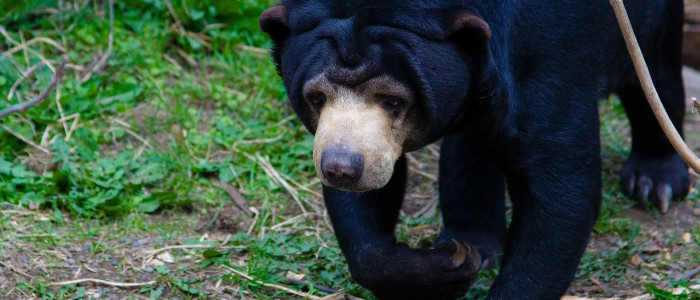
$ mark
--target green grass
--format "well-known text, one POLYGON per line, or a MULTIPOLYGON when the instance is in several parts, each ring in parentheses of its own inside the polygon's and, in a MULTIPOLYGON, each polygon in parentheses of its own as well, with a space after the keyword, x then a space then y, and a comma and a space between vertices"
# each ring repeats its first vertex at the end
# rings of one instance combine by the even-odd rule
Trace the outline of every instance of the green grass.
MULTIPOLYGON (((250 298, 299 298, 270 283, 319 296, 328 295, 312 287, 292 286, 284 283, 288 271, 305 276, 304 281, 369 298, 371 293, 352 282, 324 211, 311 158, 313 139, 294 116, 287 102, 285 91, 265 50, 270 46, 267 37, 257 29, 257 16, 274 1, 232 0, 228 1, 158 0, 115 1, 113 30, 109 20, 110 10, 108 1, 61 1, 36 0, 0 2, 0 109, 32 99, 45 89, 54 74, 45 62, 56 65, 64 53, 71 59, 59 87, 42 104, 0 120, 0 224, 0 297, 40 297, 48 299, 70 299, 117 295, 129 298, 216 298, 238 296, 250 298), (54 286, 50 283, 76 278, 95 278, 119 282, 153 283, 131 289, 90 283, 54 286), (246 217, 232 200, 225 187, 232 187, 242 195, 253 214, 246 217), (110 30, 114 38, 113 49, 103 66, 88 72, 107 53, 110 30), (172 261, 156 263, 154 251, 168 247, 172 261)), ((692 243, 679 242, 679 237, 669 238, 669 245, 685 245, 686 252, 669 252, 670 259, 645 256, 643 224, 620 214, 636 204, 619 194, 615 175, 628 151, 624 113, 618 101, 605 101, 601 108, 604 167, 604 205, 593 237, 619 237, 621 245, 597 252, 592 250, 585 255, 576 280, 584 285, 591 277, 610 284, 624 283, 631 268, 625 264, 635 255, 670 266, 676 263, 699 264, 700 226, 692 229, 692 243)), ((439 213, 414 218, 403 214, 397 230, 398 238, 414 246, 428 246, 439 225, 439 213)), ((467 298, 483 298, 497 272, 489 269, 480 276, 467 298)), ((646 280, 661 288, 646 287, 650 294, 661 295, 672 276, 661 274, 661 280, 646 280)), ((424 177, 416 183, 415 193, 431 194, 437 185, 424 177)), ((436 156, 425 155, 423 171, 434 174, 436 156)))

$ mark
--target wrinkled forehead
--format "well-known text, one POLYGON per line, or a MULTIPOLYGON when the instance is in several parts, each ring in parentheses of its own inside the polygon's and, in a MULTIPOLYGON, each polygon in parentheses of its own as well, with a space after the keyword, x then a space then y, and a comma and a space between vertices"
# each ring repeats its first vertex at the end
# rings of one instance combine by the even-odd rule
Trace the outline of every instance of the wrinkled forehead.
POLYGON ((371 6, 363 10, 347 12, 334 11, 335 7, 320 5, 312 5, 310 1, 307 5, 290 9, 289 16, 293 43, 305 44, 306 46, 294 47, 295 54, 286 61, 292 60, 296 70, 304 69, 311 78, 321 72, 327 72, 329 77, 341 78, 346 81, 337 80, 340 84, 355 85, 386 71, 394 73, 389 75, 400 80, 407 80, 411 65, 420 61, 423 56, 429 54, 431 45, 441 42, 443 34, 439 18, 418 14, 412 15, 410 10, 399 13, 394 9, 371 6), (419 22, 417 18, 426 18, 432 22, 419 22), (295 49, 305 49, 301 53, 295 49))
MULTIPOLYGON (((293 33, 300 33, 312 30, 323 23, 350 24, 356 30, 366 27, 381 26, 400 28, 413 33, 425 39, 438 39, 444 37, 445 17, 458 10, 447 5, 442 1, 393 1, 389 0, 375 1, 337 1, 316 0, 312 1, 287 1, 287 6, 289 10, 289 26, 293 33)), ((331 27, 342 29, 345 25, 331 27)))

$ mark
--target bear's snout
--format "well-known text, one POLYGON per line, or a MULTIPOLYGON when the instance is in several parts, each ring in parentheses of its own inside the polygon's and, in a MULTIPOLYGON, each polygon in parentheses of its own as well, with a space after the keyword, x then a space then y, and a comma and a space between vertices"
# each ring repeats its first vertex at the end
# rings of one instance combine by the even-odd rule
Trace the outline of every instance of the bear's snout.
POLYGON ((349 187, 359 182, 364 170, 365 163, 365 159, 363 155, 354 151, 337 147, 326 148, 322 153, 321 164, 322 174, 328 182, 337 187, 349 187))

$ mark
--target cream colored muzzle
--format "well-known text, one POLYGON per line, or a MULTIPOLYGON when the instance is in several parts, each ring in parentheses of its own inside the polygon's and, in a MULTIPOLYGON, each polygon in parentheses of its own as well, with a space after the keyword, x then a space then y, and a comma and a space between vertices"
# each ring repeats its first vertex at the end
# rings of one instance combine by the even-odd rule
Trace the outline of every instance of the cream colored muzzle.
POLYGON ((316 79, 315 87, 322 90, 327 99, 319 114, 314 143, 313 159, 318 174, 324 184, 343 190, 359 192, 378 189, 387 184, 393 173, 394 164, 401 154, 404 135, 402 130, 395 130, 401 121, 393 118, 372 98, 376 91, 374 87, 387 85, 377 85, 377 79, 354 88, 331 84, 322 77, 316 79))

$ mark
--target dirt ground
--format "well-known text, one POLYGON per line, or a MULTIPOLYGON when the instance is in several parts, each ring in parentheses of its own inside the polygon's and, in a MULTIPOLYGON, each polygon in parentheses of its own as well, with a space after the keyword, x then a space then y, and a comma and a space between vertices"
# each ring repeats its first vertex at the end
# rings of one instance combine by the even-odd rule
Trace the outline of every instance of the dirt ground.
MULTIPOLYGON (((4 232, 14 238, 7 239, 0 254, 0 299, 31 299, 33 295, 24 293, 23 286, 37 284, 33 280, 50 273, 51 281, 42 283, 50 290, 51 282, 84 278, 101 278, 115 282, 150 282, 160 276, 155 270, 159 266, 176 261, 184 264, 189 261, 196 261, 195 257, 179 257, 174 261, 163 245, 181 245, 189 239, 197 239, 200 244, 215 243, 225 245, 231 234, 244 231, 251 221, 233 204, 202 216, 195 214, 177 214, 167 211, 151 216, 151 223, 172 224, 181 228, 180 234, 167 241, 161 239, 162 234, 155 232, 133 236, 128 233, 113 235, 108 233, 109 228, 95 241, 60 244, 47 249, 37 247, 37 240, 57 238, 49 234, 32 234, 34 227, 49 226, 49 212, 22 209, 9 205, 1 207, 3 215, 10 215, 9 226, 14 230, 4 232), (102 249, 94 249, 97 244, 102 249)), ((579 278, 572 284, 569 294, 589 298, 614 297, 624 299, 645 294, 642 283, 652 282, 658 286, 667 286, 669 281, 661 278, 681 278, 693 283, 700 279, 700 266, 696 258, 674 260, 671 264, 661 263, 666 258, 698 250, 698 237, 691 236, 700 222, 700 202, 683 201, 672 206, 666 215, 656 215, 638 207, 631 207, 620 212, 619 218, 629 218, 639 225, 640 232, 635 242, 644 247, 640 253, 621 263, 632 267, 623 280, 606 282, 593 278, 579 278), (668 242, 676 239, 682 242, 668 242)), ((402 214, 412 217, 430 218, 436 214, 437 193, 436 184, 438 146, 432 145, 409 155, 409 186, 402 214)), ((124 289, 113 285, 87 284, 84 296, 88 298, 122 299, 126 290, 135 298, 144 298, 133 288, 124 289)), ((588 249, 589 253, 596 254, 625 247, 625 237, 609 233, 593 235, 588 249)), ((697 153, 700 148, 700 113, 688 114, 685 127, 687 141, 697 153)), ((428 242, 439 230, 439 224, 410 227, 408 233, 413 240, 428 242)), ((700 96, 700 73, 689 68, 684 71, 687 96, 700 96)), ((219 269, 193 271, 192 277, 209 278, 223 272, 219 269)), ((106 226, 87 222, 78 225, 75 229, 88 231, 94 226, 106 226)), ((223 288, 213 284, 205 288, 211 293, 221 293, 223 288)), ((111 228, 116 233, 120 228, 111 228)), ((161 296, 169 297, 167 292, 161 296)))
MULTIPOLYGON (((161 234, 154 232, 146 234, 142 230, 137 237, 126 233, 110 234, 106 231, 120 232, 117 222, 105 229, 96 241, 84 241, 80 243, 65 243, 47 249, 37 247, 37 240, 55 238, 51 234, 35 235, 30 233, 38 226, 51 226, 47 212, 26 210, 11 206, 1 207, 3 214, 13 216, 9 222, 15 231, 11 233, 14 238, 8 239, 0 256, 0 299, 31 299, 32 295, 23 293, 23 286, 37 284, 33 279, 45 278, 49 273, 51 282, 42 281, 49 289, 52 282, 88 278, 99 278, 116 282, 134 282, 149 283, 162 275, 155 271, 158 267, 175 261, 185 267, 188 262, 195 263, 197 258, 181 254, 174 260, 165 245, 184 245, 188 240, 197 239, 199 244, 213 243, 225 245, 232 233, 244 232, 252 220, 245 216, 237 206, 233 204, 207 214, 178 214, 167 211, 151 216, 151 224, 168 224, 180 228, 179 235, 165 242, 161 234)), ((660 287, 666 287, 670 281, 662 278, 682 278, 692 283, 700 279, 700 270, 697 258, 683 257, 683 253, 698 253, 698 244, 691 232, 700 224, 700 203, 687 200, 673 205, 666 215, 653 214, 637 206, 620 211, 619 218, 629 218, 639 225, 639 235, 635 240, 636 247, 644 247, 641 252, 622 262, 627 268, 625 279, 606 282, 595 278, 578 278, 572 284, 568 294, 589 299, 612 298, 625 299, 645 294, 642 284, 651 282, 660 287), (668 264, 668 257, 682 257, 668 264), (675 239, 686 242, 668 242, 675 239)), ((439 148, 436 144, 409 155, 409 185, 402 213, 410 217, 430 218, 436 215, 437 191, 437 163, 439 148)), ((144 298, 138 289, 98 284, 84 284, 86 298, 123 299, 126 292, 133 298, 144 298)), ((598 255, 626 246, 625 237, 615 233, 593 234, 587 253, 598 255)), ((440 229, 439 223, 409 227, 407 232, 415 246, 426 246, 440 229)), ((689 114, 686 123, 686 137, 693 150, 700 150, 700 113, 689 114)), ((687 69, 686 82, 689 96, 700 94, 700 73, 687 69)), ((223 274, 223 269, 204 269, 193 270, 191 276, 204 279, 223 274)), ((207 283, 203 290, 214 295, 224 295, 222 287, 207 283)), ((97 221, 79 224, 76 230, 89 230, 97 221)), ((161 297, 169 297, 168 288, 161 297)))

